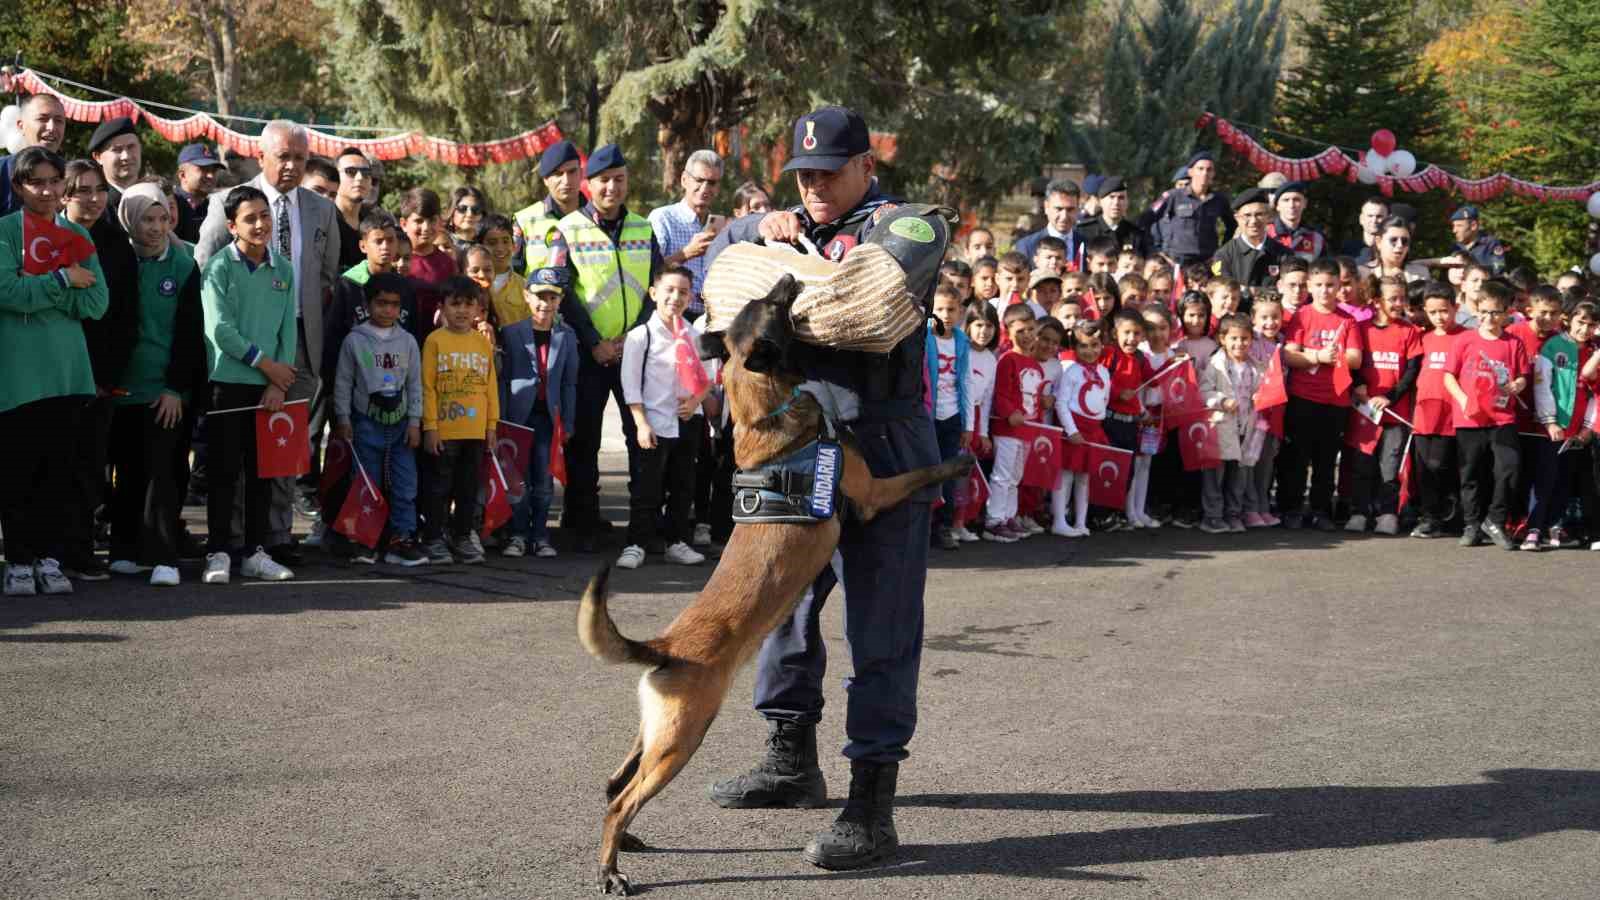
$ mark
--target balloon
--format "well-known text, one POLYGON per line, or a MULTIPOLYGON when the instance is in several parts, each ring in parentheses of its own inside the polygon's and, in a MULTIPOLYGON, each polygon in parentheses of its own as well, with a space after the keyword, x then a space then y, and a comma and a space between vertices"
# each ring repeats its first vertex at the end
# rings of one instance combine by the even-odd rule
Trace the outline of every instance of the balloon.
POLYGON ((1589 263, 1590 271, 1596 275, 1600 275, 1600 253, 1596 253, 1590 260, 1589 263))
POLYGON ((1588 213, 1591 217, 1600 218, 1600 191, 1590 195, 1587 201, 1587 209, 1588 213))
POLYGON ((18 125, 18 121, 20 117, 20 108, 15 105, 8 105, 0 113, 0 145, 4 145, 10 153, 16 153, 20 151, 22 142, 24 138, 18 125))
POLYGON ((1376 184, 1378 177, 1378 173, 1372 170, 1364 163, 1357 169, 1357 177, 1360 182, 1364 184, 1371 185, 1376 184))
POLYGON ((1365 168, 1369 169, 1376 175, 1384 175, 1389 174, 1391 162, 1385 155, 1378 153, 1373 150, 1368 150, 1364 155, 1362 163, 1365 168))
POLYGON ((1417 162, 1413 154, 1405 150, 1395 150, 1388 158, 1390 173, 1398 177, 1404 177, 1412 175, 1415 171, 1417 162))
POLYGON ((1387 129, 1379 129, 1372 134, 1370 146, 1382 156, 1387 156, 1393 153, 1397 146, 1397 141, 1393 132, 1387 129))

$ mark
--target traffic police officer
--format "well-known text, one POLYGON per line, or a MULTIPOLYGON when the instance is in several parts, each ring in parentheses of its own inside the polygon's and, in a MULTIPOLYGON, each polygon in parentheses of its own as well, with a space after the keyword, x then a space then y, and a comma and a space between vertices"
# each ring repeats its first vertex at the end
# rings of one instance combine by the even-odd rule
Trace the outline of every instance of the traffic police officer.
POLYGON ((1309 262, 1328 254, 1328 240, 1320 230, 1303 223, 1303 216, 1307 203, 1308 185, 1304 182, 1292 181, 1281 184, 1273 195, 1272 202, 1277 217, 1267 227, 1267 236, 1285 249, 1309 262))
POLYGON ((1230 204, 1226 195, 1211 191, 1216 169, 1211 152, 1202 150, 1195 153, 1188 162, 1189 185, 1175 189, 1161 204, 1156 214, 1151 236, 1156 248, 1180 264, 1210 259, 1219 247, 1218 222, 1224 230, 1223 241, 1232 236, 1235 225, 1229 215, 1230 204))
POLYGON ((579 189, 581 177, 579 151, 570 140, 562 140, 547 148, 541 156, 539 171, 547 190, 547 197, 517 212, 514 218, 517 239, 522 243, 522 253, 515 258, 526 273, 550 266, 549 242, 561 219, 577 210, 583 199, 579 189))
MULTIPOLYGON (((852 761, 848 804, 831 828, 814 836, 803 852, 808 862, 827 869, 857 868, 886 857, 899 846, 891 816, 897 773, 916 723, 916 692, 923 632, 923 602, 934 486, 863 524, 846 520, 836 554, 789 618, 768 637, 758 657, 755 707, 770 725, 766 756, 752 771, 712 786, 712 801, 726 808, 816 808, 827 804, 826 788, 817 762, 815 729, 822 713, 826 655, 819 620, 823 604, 837 585, 845 594, 845 626, 854 672, 846 681, 845 755, 852 761)), ((824 107, 799 118, 794 127, 792 157, 784 169, 795 172, 802 205, 786 210, 746 216, 730 224, 708 251, 708 272, 720 252, 735 241, 792 243, 804 235, 829 259, 841 259, 864 240, 894 203, 878 190, 865 121, 856 113, 843 107, 824 107)), ((933 424, 923 400, 924 331, 918 329, 884 356, 796 344, 800 364, 811 380, 806 385, 836 422, 849 426, 873 474, 882 478, 940 461, 933 424)))
POLYGON ((1127 209, 1128 197, 1124 179, 1119 175, 1098 176, 1094 189, 1099 200, 1099 214, 1088 220, 1081 220, 1076 231, 1081 242, 1086 246, 1100 237, 1110 237, 1114 239, 1119 250, 1132 248, 1136 254, 1142 257, 1148 255, 1145 236, 1133 222, 1125 217, 1127 209))
POLYGON ((1471 205, 1462 205, 1450 215, 1450 224, 1455 240, 1454 250, 1457 254, 1468 257, 1488 269, 1492 275, 1502 275, 1506 268, 1506 245, 1493 235, 1481 231, 1478 208, 1471 205))
MULTIPOLYGON (((627 331, 647 320, 654 307, 647 292, 662 259, 647 219, 626 210, 627 168, 622 153, 614 143, 596 149, 584 170, 591 200, 562 218, 547 243, 551 267, 567 267, 568 279, 560 310, 563 320, 575 330, 580 347, 574 430, 565 452, 568 473, 562 525, 578 533, 579 552, 594 552, 600 528, 598 462, 603 418, 608 396, 614 396, 620 410, 626 410, 620 375, 623 342, 627 331)), ((621 417, 632 472, 638 453, 632 417, 624 413, 621 417)))
POLYGON ((1237 228, 1233 237, 1216 252, 1212 262, 1212 270, 1215 274, 1233 279, 1239 283, 1248 295, 1251 289, 1270 286, 1276 282, 1281 261, 1291 253, 1267 235, 1267 227, 1272 214, 1268 206, 1268 192, 1260 188, 1251 188, 1234 198, 1233 207, 1237 228))

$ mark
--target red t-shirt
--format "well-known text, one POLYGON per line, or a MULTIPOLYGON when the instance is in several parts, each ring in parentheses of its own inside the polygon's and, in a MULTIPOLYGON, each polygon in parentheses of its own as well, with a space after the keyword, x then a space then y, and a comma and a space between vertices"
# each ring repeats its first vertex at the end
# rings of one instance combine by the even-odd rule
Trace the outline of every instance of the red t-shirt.
POLYGON ((1454 434, 1454 410, 1457 405, 1445 387, 1443 377, 1447 369, 1451 350, 1459 336, 1466 332, 1453 324, 1449 333, 1441 335, 1431 330, 1421 336, 1420 345, 1423 363, 1418 377, 1413 421, 1416 434, 1431 436, 1449 436, 1454 434))
MULTIPOLYGON (((1384 327, 1377 326, 1374 320, 1368 320, 1358 326, 1365 350, 1357 381, 1366 385, 1369 398, 1385 395, 1395 387, 1408 363, 1422 353, 1420 332, 1416 327, 1406 323, 1395 321, 1384 327)), ((1409 393, 1393 405, 1395 415, 1410 420, 1414 396, 1409 393)))
POLYGON ((1044 406, 1040 401, 1046 384, 1042 365, 1031 357, 1015 351, 1008 351, 999 360, 996 369, 992 411, 991 434, 996 437, 1016 437, 1016 429, 1008 422, 1012 413, 1021 410, 1026 422, 1042 422, 1044 406))
MULTIPOLYGON (((1463 332, 1455 341, 1446 364, 1446 371, 1455 375, 1463 391, 1472 397, 1478 379, 1490 378, 1503 388, 1512 380, 1530 375, 1530 363, 1523 343, 1507 333, 1493 339, 1483 337, 1478 331, 1463 332)), ((1516 424, 1516 398, 1502 393, 1489 412, 1488 421, 1470 418, 1456 403, 1453 416, 1456 429, 1469 428, 1497 427, 1516 424)))
POLYGON ((413 253, 408 274, 418 283, 416 293, 419 339, 435 329, 435 314, 440 305, 442 298, 439 288, 448 277, 458 274, 453 255, 436 248, 432 253, 421 255, 413 253))
POLYGON ((1149 364, 1142 353, 1128 354, 1115 347, 1108 346, 1100 361, 1110 373, 1110 397, 1108 411, 1124 415, 1138 415, 1143 409, 1136 389, 1154 373, 1149 364), (1122 391, 1134 390, 1134 394, 1128 399, 1121 399, 1122 391))
MULTIPOLYGON (((1531 377, 1520 396, 1521 403, 1517 404, 1516 417, 1519 432, 1545 434, 1545 429, 1538 421, 1535 409, 1533 380, 1531 377)), ((1531 322, 1523 321, 1508 326, 1504 332, 1522 343, 1527 357, 1531 361, 1538 358, 1544 342, 1559 331, 1546 336, 1539 335, 1531 322)))
MULTIPOLYGON (((1299 308, 1283 329, 1285 342, 1297 344, 1305 351, 1318 351, 1330 346, 1341 346, 1345 349, 1364 350, 1360 332, 1354 320, 1347 314, 1336 309, 1332 312, 1323 312, 1309 304, 1299 308)), ((1288 381, 1289 396, 1321 404, 1341 406, 1349 404, 1349 397, 1335 392, 1333 380, 1333 367, 1344 364, 1342 360, 1331 365, 1318 365, 1310 368, 1293 370, 1288 381)))

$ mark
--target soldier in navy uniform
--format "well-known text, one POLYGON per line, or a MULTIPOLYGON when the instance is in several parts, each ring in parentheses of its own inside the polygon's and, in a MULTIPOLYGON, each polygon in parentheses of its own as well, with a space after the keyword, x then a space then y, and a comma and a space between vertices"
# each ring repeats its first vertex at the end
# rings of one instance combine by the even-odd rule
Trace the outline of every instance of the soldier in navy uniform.
POLYGON ((1268 235, 1267 230, 1272 214, 1268 206, 1269 193, 1261 188, 1251 188, 1234 198, 1233 207, 1237 228, 1233 237, 1216 252, 1212 262, 1212 271, 1216 274, 1234 279, 1249 293, 1251 289, 1271 286, 1276 283, 1281 261, 1291 253, 1268 235))
POLYGON ((1481 231, 1478 208, 1471 205, 1462 205, 1450 215, 1450 225, 1455 238, 1454 250, 1458 254, 1471 259, 1489 269, 1490 273, 1496 276, 1505 274, 1507 246, 1495 236, 1481 231))
POLYGON ((1267 234, 1270 239, 1308 262, 1327 255, 1329 251, 1327 238, 1320 229, 1304 224, 1303 217, 1307 202, 1308 185, 1304 182, 1292 181, 1283 184, 1277 188, 1272 200, 1276 218, 1268 225, 1267 234))
POLYGON ((1099 237, 1110 237, 1114 239, 1119 250, 1132 248, 1136 254, 1142 257, 1147 255, 1147 242, 1144 234, 1133 222, 1125 217, 1128 206, 1128 196, 1124 180, 1121 176, 1110 175, 1099 177, 1095 184, 1096 195, 1099 200, 1099 215, 1087 220, 1081 220, 1076 232, 1085 247, 1099 237))
POLYGON ((1216 169, 1212 153, 1203 150, 1195 153, 1188 162, 1189 185, 1176 189, 1159 205, 1151 232, 1151 239, 1157 249, 1181 264, 1208 260, 1214 255, 1222 241, 1232 237, 1235 226, 1230 215, 1230 203, 1226 195, 1211 191, 1216 169), (1222 240, 1217 236, 1219 222, 1224 232, 1222 240))
MULTIPOLYGON (((935 485, 864 524, 845 520, 837 553, 788 619, 767 638, 758 660, 754 707, 768 722, 767 753, 754 770, 711 786, 712 801, 725 808, 819 808, 828 800, 817 758, 815 729, 822 712, 826 655, 819 622, 820 611, 836 585, 845 590, 844 620, 854 673, 846 682, 845 755, 852 761, 849 799, 834 825, 812 837, 804 852, 805 860, 825 869, 859 868, 892 854, 899 845, 891 816, 898 769, 915 726, 931 504, 938 491, 935 485)), ((708 272, 722 250, 735 241, 795 243, 804 235, 829 259, 840 260, 867 237, 894 203, 877 186, 866 124, 860 115, 843 107, 823 107, 800 118, 794 127, 792 157, 784 169, 795 172, 802 206, 742 217, 723 230, 708 253, 708 272)), ((923 399, 924 332, 920 330, 901 341, 887 356, 794 344, 799 363, 810 379, 806 385, 837 423, 848 427, 874 475, 882 478, 939 462, 940 456, 932 421, 923 399)))

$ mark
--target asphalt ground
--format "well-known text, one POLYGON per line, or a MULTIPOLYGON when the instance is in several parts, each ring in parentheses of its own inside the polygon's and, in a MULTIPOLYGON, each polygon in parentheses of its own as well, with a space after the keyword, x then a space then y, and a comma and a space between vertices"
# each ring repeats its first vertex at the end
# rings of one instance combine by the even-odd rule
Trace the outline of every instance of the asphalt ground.
MULTIPOLYGON (((799 849, 837 810, 739 812, 712 807, 708 783, 748 767, 760 753, 765 729, 751 711, 748 669, 688 769, 641 813, 633 831, 657 849, 621 859, 634 884, 654 897, 1575 898, 1600 896, 1600 750, 1595 749, 1600 612, 1592 587, 1600 553, 1525 554, 1423 541, 1277 531, 1221 537, 1169 530, 934 551, 929 581, 918 731, 901 771, 897 822, 904 850, 891 866, 832 874, 805 865, 799 849)), ((575 601, 602 556, 563 556, 421 570, 346 567, 315 555, 292 583, 203 586, 191 567, 181 588, 160 590, 130 579, 81 586, 73 596, 0 603, 0 897, 333 897, 342 898, 568 897, 590 895, 604 786, 636 729, 635 670, 600 665, 576 644, 575 601)), ((612 608, 625 634, 646 638, 675 616, 712 570, 669 566, 652 557, 644 568, 615 575, 612 608)), ((846 790, 841 679, 849 670, 837 597, 823 616, 832 664, 820 741, 835 807, 846 790)), ((617 456, 608 454, 607 512, 623 516, 617 456)))

